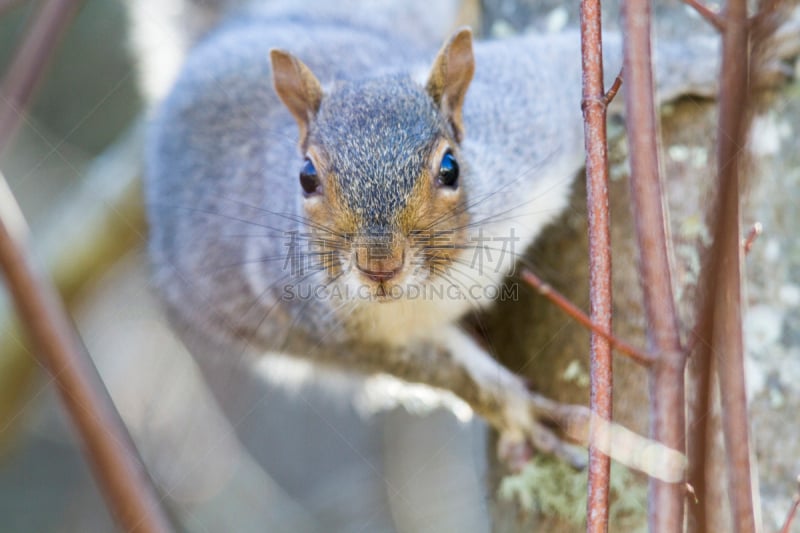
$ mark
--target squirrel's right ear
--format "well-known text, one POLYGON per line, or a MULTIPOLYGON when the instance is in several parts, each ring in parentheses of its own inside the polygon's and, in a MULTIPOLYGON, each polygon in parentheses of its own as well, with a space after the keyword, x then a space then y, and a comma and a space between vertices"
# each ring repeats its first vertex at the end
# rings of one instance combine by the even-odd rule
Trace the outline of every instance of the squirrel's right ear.
POLYGON ((472 31, 466 27, 456 32, 444 45, 435 59, 426 87, 428 93, 452 126, 456 141, 460 142, 463 137, 464 129, 462 117, 462 109, 465 96, 474 72, 474 59, 472 47, 472 31))
POLYGON ((309 68, 301 61, 286 51, 278 49, 272 49, 270 53, 275 91, 294 117, 298 124, 300 136, 300 145, 305 144, 307 137, 310 122, 314 119, 319 109, 323 93, 319 82, 309 68))

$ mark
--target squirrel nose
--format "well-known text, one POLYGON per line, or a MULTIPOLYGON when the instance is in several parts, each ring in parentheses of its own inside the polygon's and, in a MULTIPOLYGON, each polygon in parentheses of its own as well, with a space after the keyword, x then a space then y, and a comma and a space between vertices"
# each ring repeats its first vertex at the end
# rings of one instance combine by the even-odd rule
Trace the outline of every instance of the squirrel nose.
POLYGON ((397 257, 392 257, 377 259, 367 259, 365 262, 358 252, 356 254, 356 266, 359 271, 370 279, 376 282, 384 282, 392 279, 403 269, 404 254, 397 257))
POLYGON ((393 278, 398 273, 400 269, 397 269, 389 271, 378 271, 368 270, 364 269, 359 266, 359 271, 375 282, 382 282, 387 281, 393 278))

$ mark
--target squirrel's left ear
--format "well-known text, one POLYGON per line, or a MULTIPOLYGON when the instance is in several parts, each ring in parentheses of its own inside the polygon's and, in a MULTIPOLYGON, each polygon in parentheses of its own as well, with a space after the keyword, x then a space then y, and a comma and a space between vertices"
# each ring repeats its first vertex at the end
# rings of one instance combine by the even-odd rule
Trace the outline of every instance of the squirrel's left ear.
POLYGON ((319 109, 323 94, 320 83, 311 71, 302 61, 285 51, 273 48, 270 53, 275 91, 294 117, 299 127, 300 141, 301 146, 306 143, 310 123, 315 117, 319 109))
POLYGON ((474 59, 472 47, 472 33, 469 28, 465 27, 457 31, 444 45, 437 55, 426 86, 426 90, 444 115, 450 122, 457 142, 462 141, 464 130, 462 115, 462 109, 465 96, 474 72, 474 59))

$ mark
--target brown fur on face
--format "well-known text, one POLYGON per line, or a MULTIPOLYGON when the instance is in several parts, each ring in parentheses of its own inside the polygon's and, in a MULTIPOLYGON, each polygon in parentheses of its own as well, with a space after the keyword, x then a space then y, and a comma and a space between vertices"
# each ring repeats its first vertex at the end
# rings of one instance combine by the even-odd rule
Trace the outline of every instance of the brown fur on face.
POLYGON ((412 198, 406 209, 402 210, 398 218, 401 231, 410 236, 411 245, 419 250, 425 266, 435 273, 446 271, 465 242, 466 227, 469 221, 469 216, 466 209, 466 195, 462 186, 452 189, 442 186, 438 181, 439 166, 445 153, 449 150, 458 159, 459 154, 453 142, 445 138, 441 138, 431 153, 427 166, 422 172, 412 192, 412 198))
POLYGON ((432 274, 444 273, 463 247, 467 217, 463 186, 444 186, 439 182, 440 164, 448 150, 458 159, 458 143, 464 135, 461 108, 474 71, 471 31, 463 28, 446 42, 436 57, 426 85, 422 88, 405 75, 390 74, 374 78, 339 82, 330 93, 323 94, 320 83, 303 63, 286 52, 272 50, 275 89, 299 125, 301 149, 314 165, 320 185, 319 190, 307 196, 304 203, 309 226, 313 228, 314 252, 331 277, 338 275, 345 264, 351 264, 368 277, 382 283, 384 273, 398 273, 410 266, 427 267, 432 274))
POLYGON ((345 256, 360 257, 359 266, 372 271, 382 271, 399 262, 408 254, 412 259, 412 266, 426 268, 436 274, 446 272, 463 246, 469 217, 466 208, 466 196, 462 186, 452 189, 441 185, 438 181, 439 168, 445 153, 449 151, 458 159, 459 153, 454 141, 442 136, 428 155, 426 165, 420 171, 405 207, 395 214, 392 226, 384 235, 370 235, 365 232, 359 216, 346 206, 339 191, 337 175, 330 171, 323 151, 313 147, 309 148, 309 157, 316 167, 322 186, 322 194, 305 200, 304 205, 313 237, 314 249, 331 278, 338 276, 345 256))

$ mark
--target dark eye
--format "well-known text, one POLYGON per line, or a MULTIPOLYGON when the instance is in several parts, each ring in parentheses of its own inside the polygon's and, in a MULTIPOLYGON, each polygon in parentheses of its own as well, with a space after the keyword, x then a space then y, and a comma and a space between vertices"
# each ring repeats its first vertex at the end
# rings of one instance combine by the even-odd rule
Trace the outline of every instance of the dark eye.
POLYGON ((440 166, 438 178, 438 182, 443 186, 455 189, 458 185, 459 170, 459 166, 455 158, 452 153, 448 151, 443 156, 440 166))
POLYGON ((316 169, 310 159, 306 158, 300 172, 299 179, 300 177, 300 183, 306 197, 314 194, 320 192, 320 184, 316 169))

